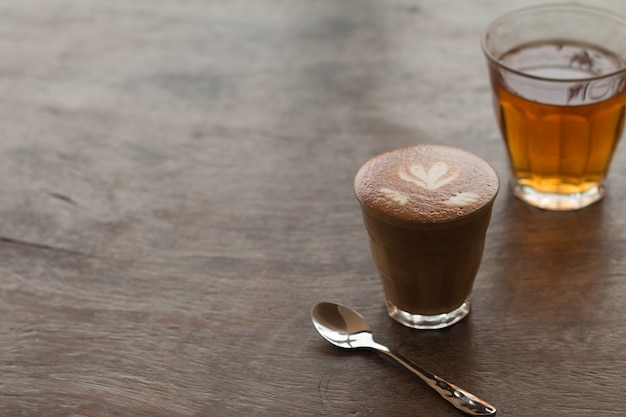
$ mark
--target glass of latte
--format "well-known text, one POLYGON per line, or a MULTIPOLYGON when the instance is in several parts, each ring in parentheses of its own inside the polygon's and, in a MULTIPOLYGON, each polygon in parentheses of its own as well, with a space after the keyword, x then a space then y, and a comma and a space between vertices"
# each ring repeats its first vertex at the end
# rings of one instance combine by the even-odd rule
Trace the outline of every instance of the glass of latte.
POLYGON ((435 329, 449 326, 464 318, 470 310, 470 296, 481 261, 493 204, 499 189, 498 176, 492 167, 481 158, 457 148, 435 145, 417 145, 388 151, 372 158, 361 167, 355 177, 354 190, 361 207, 373 259, 383 285, 387 310, 391 317, 406 326, 421 329, 435 329))

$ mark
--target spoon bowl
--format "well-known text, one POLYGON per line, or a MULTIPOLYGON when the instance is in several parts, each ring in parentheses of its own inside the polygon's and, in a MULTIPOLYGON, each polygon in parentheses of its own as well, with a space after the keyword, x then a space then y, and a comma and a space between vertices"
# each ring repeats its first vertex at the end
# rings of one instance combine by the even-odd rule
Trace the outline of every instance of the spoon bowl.
POLYGON ((326 302, 322 302, 314 306, 311 314, 314 325, 320 335, 332 344, 339 347, 349 349, 349 348, 368 347, 374 343, 371 327, 360 314, 353 310, 342 305, 326 302))
POLYGON ((311 318, 316 329, 321 336, 333 345, 346 349, 357 348, 367 348, 378 352, 394 360, 416 375, 425 382, 456 408, 470 415, 477 416, 492 416, 496 414, 496 408, 461 388, 444 380, 419 366, 407 358, 391 351, 385 346, 375 342, 370 325, 359 313, 343 305, 329 302, 322 302, 315 305, 311 312, 311 318))

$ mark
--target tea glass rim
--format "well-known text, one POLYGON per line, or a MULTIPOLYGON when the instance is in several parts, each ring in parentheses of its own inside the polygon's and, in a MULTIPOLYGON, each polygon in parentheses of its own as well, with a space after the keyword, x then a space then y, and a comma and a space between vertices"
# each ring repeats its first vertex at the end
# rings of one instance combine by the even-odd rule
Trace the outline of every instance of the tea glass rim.
MULTIPOLYGON (((582 77, 578 78, 558 78, 542 76, 528 73, 518 70, 504 63, 496 56, 491 51, 487 45, 489 38, 490 32, 494 27, 515 16, 526 14, 531 12, 556 10, 575 11, 591 13, 597 16, 602 16, 612 20, 623 25, 626 33, 626 17, 606 9, 589 5, 574 3, 555 3, 553 4, 543 4, 524 7, 513 10, 501 15, 490 22, 481 35, 481 47, 483 52, 490 64, 495 65, 504 70, 519 76, 525 78, 554 83, 566 83, 585 82, 601 80, 611 78, 626 72, 626 64, 621 68, 602 75, 582 77)), ((626 56, 622 57, 626 62, 626 56)))

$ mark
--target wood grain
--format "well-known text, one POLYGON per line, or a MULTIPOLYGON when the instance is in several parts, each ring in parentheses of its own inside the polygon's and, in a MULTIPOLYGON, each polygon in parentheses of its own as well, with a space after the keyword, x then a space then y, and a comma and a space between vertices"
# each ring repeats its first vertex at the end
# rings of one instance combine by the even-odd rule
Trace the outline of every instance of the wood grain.
MULTIPOLYGON (((313 331, 308 312, 318 300, 334 300, 357 308, 373 325, 377 339, 497 406, 499 416, 622 416, 626 373, 626 215, 625 155, 621 147, 614 159, 605 201, 575 213, 552 213, 533 209, 516 200, 507 189, 508 165, 492 112, 488 80, 478 41, 482 28, 499 14, 531 2, 483 0, 462 4, 453 1, 259 0, 206 1, 32 0, 4 2, 0 8, 0 219, 0 415, 7 416, 373 416, 460 415, 406 371, 370 353, 346 353, 327 344, 313 331), (405 328, 388 319, 351 185, 358 166, 380 151, 415 143, 436 143, 462 147, 490 161, 502 179, 469 318, 447 330, 422 332, 405 328)), ((616 0, 597 3, 626 14, 626 6, 616 0)))

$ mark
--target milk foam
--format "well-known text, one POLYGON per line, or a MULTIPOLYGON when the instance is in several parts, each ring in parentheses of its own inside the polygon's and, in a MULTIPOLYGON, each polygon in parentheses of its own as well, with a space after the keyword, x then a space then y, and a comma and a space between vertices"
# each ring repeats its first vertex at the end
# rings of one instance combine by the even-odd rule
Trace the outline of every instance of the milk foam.
POLYGON ((456 148, 436 145, 419 145, 393 150, 379 155, 366 162, 357 173, 354 185, 356 194, 362 204, 382 214, 399 219, 422 222, 444 221, 466 215, 482 207, 494 198, 499 186, 497 174, 485 161, 472 154, 456 148))

